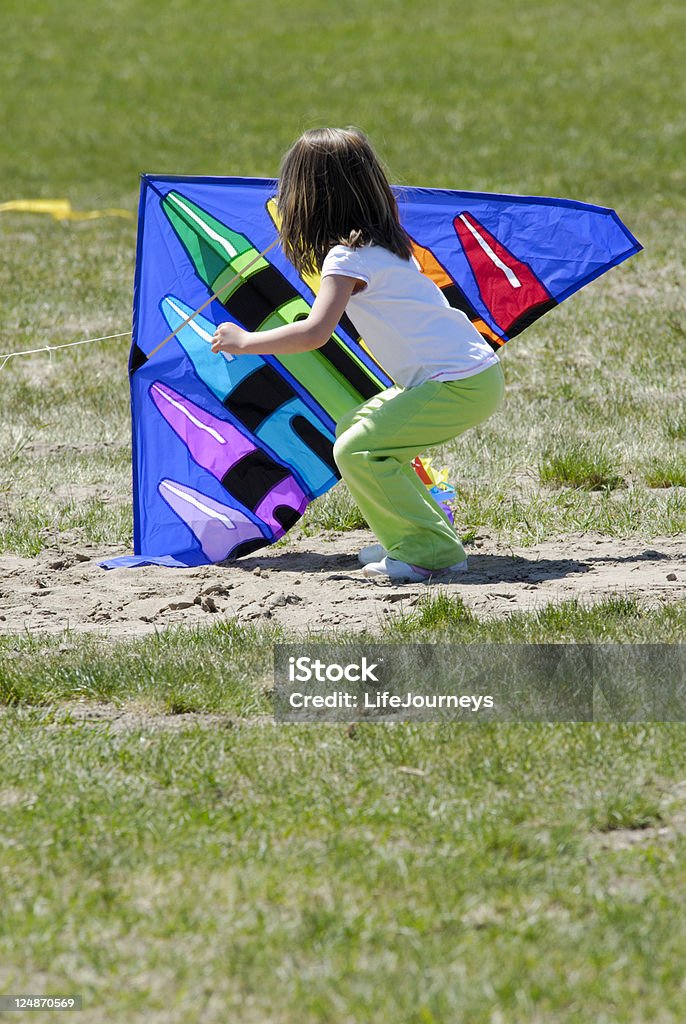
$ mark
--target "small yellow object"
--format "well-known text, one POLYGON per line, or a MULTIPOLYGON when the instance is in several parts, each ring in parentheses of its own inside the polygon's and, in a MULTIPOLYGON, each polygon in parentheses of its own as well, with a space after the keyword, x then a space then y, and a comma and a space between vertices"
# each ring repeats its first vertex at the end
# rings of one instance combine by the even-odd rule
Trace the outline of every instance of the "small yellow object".
POLYGON ((37 199, 35 200, 14 200, 0 203, 0 212, 22 212, 48 214, 58 221, 73 220, 92 220, 112 216, 133 219, 133 215, 130 211, 119 208, 109 208, 97 211, 74 211, 68 199, 37 199))
POLYGON ((439 470, 432 465, 432 458, 424 456, 421 460, 424 470, 434 485, 447 484, 448 480, 449 471, 446 466, 439 470))

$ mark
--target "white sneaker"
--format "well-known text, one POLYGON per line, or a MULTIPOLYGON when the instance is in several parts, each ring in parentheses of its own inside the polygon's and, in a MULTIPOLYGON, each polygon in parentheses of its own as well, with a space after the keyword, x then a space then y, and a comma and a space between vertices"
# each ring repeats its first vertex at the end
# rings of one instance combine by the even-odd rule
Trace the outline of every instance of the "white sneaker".
POLYGON ((393 582, 424 582, 432 578, 445 576, 453 573, 467 571, 468 563, 466 559, 460 563, 444 568, 434 570, 416 566, 386 556, 377 562, 368 563, 364 566, 363 575, 367 578, 385 578, 393 582))
POLYGON ((387 551, 380 542, 359 550, 358 559, 359 563, 363 566, 372 563, 380 561, 387 556, 387 551))

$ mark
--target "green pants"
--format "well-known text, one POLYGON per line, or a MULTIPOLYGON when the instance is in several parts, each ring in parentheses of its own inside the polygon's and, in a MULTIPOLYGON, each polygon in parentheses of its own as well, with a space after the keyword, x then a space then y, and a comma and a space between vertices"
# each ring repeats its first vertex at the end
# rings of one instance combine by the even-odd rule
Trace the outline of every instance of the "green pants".
POLYGON ((431 496, 411 465, 413 459, 428 448, 452 439, 489 417, 501 403, 504 389, 502 368, 499 363, 474 376, 449 382, 428 381, 413 388, 392 387, 344 415, 337 426, 334 457, 341 474, 371 529, 393 558, 429 569, 439 569, 461 562, 466 557, 463 546, 439 505, 431 496))

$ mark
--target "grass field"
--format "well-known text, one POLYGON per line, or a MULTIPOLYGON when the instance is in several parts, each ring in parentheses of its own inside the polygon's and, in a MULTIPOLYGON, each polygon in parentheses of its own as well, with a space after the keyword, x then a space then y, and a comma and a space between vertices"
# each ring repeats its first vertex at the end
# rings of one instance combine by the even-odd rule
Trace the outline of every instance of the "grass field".
MULTIPOLYGON (((152 639, 114 643, 101 637, 5 635, 0 640, 0 993, 81 993, 87 1024, 114 1021, 378 1024, 677 1024, 686 1016, 681 901, 686 873, 683 729, 678 725, 452 726, 447 725, 277 726, 271 720, 269 685, 273 631, 231 622, 215 629, 164 632, 152 639)), ((471 5, 393 0, 246 5, 116 0, 86 7, 71 0, 6 0, 0 97, 5 144, 0 150, 0 200, 66 198, 81 212, 120 207, 132 216, 58 222, 44 216, 0 211, 0 354, 123 332, 130 328, 138 175, 142 172, 275 176, 281 153, 305 126, 353 123, 366 128, 397 183, 566 197, 616 208, 646 250, 535 324, 504 353, 508 401, 495 418, 440 454, 459 486, 458 526, 467 537, 482 525, 521 545, 590 529, 611 537, 682 535, 686 530, 685 294, 686 206, 682 5, 645 0, 471 5)), ((0 551, 31 556, 59 542, 131 544, 130 460, 126 337, 52 354, 13 359, 0 371, 0 551)), ((686 608, 679 603, 658 611, 619 598, 589 609, 574 603, 489 623, 477 619, 457 602, 428 601, 389 624, 383 639, 465 642, 683 642, 686 608)), ((355 528, 360 522, 341 486, 307 511, 305 530, 355 528)))

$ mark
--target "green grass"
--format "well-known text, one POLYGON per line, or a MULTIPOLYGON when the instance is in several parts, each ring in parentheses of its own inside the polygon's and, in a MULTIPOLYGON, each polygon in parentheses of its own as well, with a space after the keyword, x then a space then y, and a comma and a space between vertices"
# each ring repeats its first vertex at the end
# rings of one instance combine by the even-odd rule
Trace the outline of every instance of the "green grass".
MULTIPOLYGON (((0 758, 0 992, 80 992, 86 1021, 276 1024, 361 1021, 406 1024, 670 1024, 684 1021, 684 758, 681 726, 276 726, 268 722, 272 634, 233 624, 202 631, 174 631, 130 644, 80 636, 0 638, 3 743, 0 758), (73 708, 76 701, 139 712, 142 724, 84 725, 73 708), (184 714, 222 714, 224 722, 169 729, 184 714)), ((281 153, 305 126, 357 123, 370 132, 397 183, 564 197, 615 207, 646 249, 549 314, 504 350, 507 400, 496 417, 434 455, 458 487, 457 522, 463 536, 485 527, 524 545, 578 530, 648 537, 686 532, 683 464, 684 418, 686 81, 681 73, 684 5, 646 1, 470 5, 389 0, 243 6, 121 0, 86 7, 75 0, 7 0, 4 6, 0 107, 7 144, 0 149, 0 200, 65 196, 81 211, 120 205, 135 214, 140 172, 274 176, 281 153), (580 456, 612 453, 593 491, 580 456), (555 466, 552 485, 539 479, 539 465, 573 451, 568 478, 555 466)), ((127 338, 9 362, 0 372, 0 550, 29 554, 68 541, 131 545, 127 338)), ((123 219, 57 223, 47 217, 0 212, 0 354, 126 331, 130 325, 136 226, 123 219)), ((590 609, 574 602, 492 622, 479 621, 459 602, 441 597, 394 618, 383 637, 392 642, 682 642, 686 625, 683 602, 656 611, 616 599, 590 609)), ((306 530, 360 526, 350 497, 341 486, 307 511, 306 530)))
POLYGON ((368 524, 353 499, 345 485, 341 483, 321 497, 317 499, 308 506, 302 521, 302 529, 306 535, 315 535, 324 530, 337 530, 348 531, 368 528, 368 524))
POLYGON ((123 731, 79 724, 48 724, 18 711, 5 716, 0 797, 4 873, 0 920, 1 977, 14 992, 38 971, 47 992, 80 992, 92 1024, 115 1020, 298 1022, 362 1020, 485 1024, 499 1017, 511 1021, 679 1020, 685 1011, 680 956, 686 937, 681 901, 686 864, 681 826, 682 730, 676 727, 488 726, 277 727, 245 724, 224 730, 197 728, 160 732, 145 724, 123 731))
POLYGON ((167 630, 143 641, 108 643, 92 635, 67 634, 45 639, 32 637, 0 638, 0 704, 25 703, 48 707, 62 700, 86 699, 115 703, 133 700, 167 713, 220 711, 244 716, 272 711, 267 698, 259 689, 271 672, 271 647, 278 634, 274 631, 262 631, 231 621, 208 630, 167 630))
POLYGON ((644 475, 647 485, 655 488, 686 487, 686 452, 667 458, 653 460, 644 471, 644 475))
POLYGON ((0 518, 0 546, 27 557, 35 556, 47 547, 57 546, 66 539, 89 544, 132 543, 131 510, 128 504, 113 503, 107 500, 92 497, 85 500, 66 499, 57 503, 51 508, 36 498, 25 502, 20 506, 11 506, 0 518))
POLYGON ((594 450, 582 443, 572 443, 561 448, 544 453, 539 468, 539 477, 542 482, 592 490, 610 490, 620 487, 624 481, 622 476, 617 470, 617 457, 602 444, 594 450))
POLYGON ((664 425, 665 432, 668 437, 673 440, 686 440, 686 415, 680 407, 674 411, 671 415, 666 418, 664 425))
POLYGON ((609 597, 590 607, 575 599, 548 606, 534 612, 514 612, 501 619, 481 620, 465 606, 461 599, 442 594, 421 599, 414 610, 399 615, 386 626, 385 635, 387 639, 413 642, 422 641, 459 643, 680 643, 686 629, 686 604, 677 603, 657 609, 649 609, 632 597, 609 597))
MULTIPOLYGON (((247 716, 273 713, 269 695, 273 670, 272 654, 274 642, 297 643, 303 637, 278 627, 264 628, 229 620, 205 629, 171 628, 136 641, 113 641, 93 634, 21 635, 0 636, 0 705, 24 705, 51 708, 63 701, 86 700, 122 705, 134 703, 161 713, 200 712, 247 716)), ((583 643, 679 643, 686 630, 686 602, 678 602, 653 609, 631 597, 609 597, 589 607, 574 599, 533 612, 519 612, 495 619, 479 619, 457 598, 441 594, 422 598, 412 610, 396 612, 380 633, 347 637, 343 629, 334 637, 337 644, 437 642, 458 644, 583 643)), ((307 640, 327 642, 327 633, 309 632, 307 640)))
POLYGON ((577 488, 561 488, 548 494, 520 492, 515 488, 486 486, 482 488, 475 484, 460 492, 456 519, 459 535, 473 533, 474 528, 486 524, 512 543, 528 545, 572 532, 596 531, 611 537, 679 535, 686 530, 686 493, 679 488, 657 491, 649 489, 639 482, 621 491, 590 492, 577 488))

